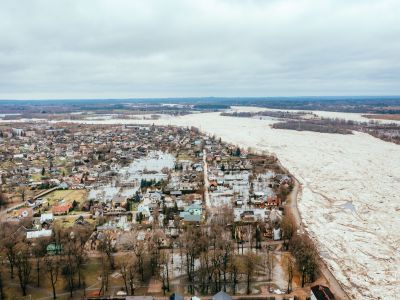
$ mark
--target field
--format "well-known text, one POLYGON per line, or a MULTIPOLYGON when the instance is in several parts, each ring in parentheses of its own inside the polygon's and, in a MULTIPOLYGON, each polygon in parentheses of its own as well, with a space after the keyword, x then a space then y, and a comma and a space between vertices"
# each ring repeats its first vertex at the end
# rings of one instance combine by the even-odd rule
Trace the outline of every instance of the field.
POLYGON ((387 120, 400 121, 400 114, 383 114, 381 115, 363 115, 363 117, 370 119, 387 120))
POLYGON ((63 199, 66 202, 72 203, 75 199, 78 203, 83 203, 87 198, 88 194, 86 190, 56 190, 49 194, 44 197, 43 196, 43 200, 47 200, 50 205, 55 205, 58 201, 63 199))

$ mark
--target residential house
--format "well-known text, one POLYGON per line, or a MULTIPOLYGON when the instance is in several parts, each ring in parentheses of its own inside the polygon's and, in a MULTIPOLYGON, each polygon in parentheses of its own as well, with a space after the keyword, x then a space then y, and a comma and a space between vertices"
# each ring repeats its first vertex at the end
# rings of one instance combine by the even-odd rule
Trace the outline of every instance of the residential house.
POLYGON ((192 205, 185 207, 183 212, 180 213, 180 217, 184 223, 197 223, 201 222, 202 218, 203 209, 202 209, 201 205, 197 204, 192 204, 192 205))
POLYGON ((228 294, 222 291, 219 292, 212 297, 212 300, 232 300, 232 297, 228 294))
POLYGON ((33 239, 45 237, 51 237, 52 235, 52 230, 41 229, 43 230, 39 230, 27 231, 26 234, 27 239, 33 239))
POLYGON ((112 201, 112 208, 115 209, 121 207, 126 207, 127 203, 127 197, 118 195, 116 195, 112 198, 111 203, 112 201))
POLYGON ((328 287, 321 285, 317 285, 311 288, 311 294, 310 296, 311 300, 334 300, 335 298, 333 294, 328 287))
POLYGON ((53 213, 42 213, 40 216, 40 221, 41 223, 46 222, 53 221, 54 217, 53 213))
POLYGON ((65 204, 56 205, 52 207, 52 211, 54 215, 64 215, 68 214, 68 213, 72 207, 73 206, 69 203, 65 204))

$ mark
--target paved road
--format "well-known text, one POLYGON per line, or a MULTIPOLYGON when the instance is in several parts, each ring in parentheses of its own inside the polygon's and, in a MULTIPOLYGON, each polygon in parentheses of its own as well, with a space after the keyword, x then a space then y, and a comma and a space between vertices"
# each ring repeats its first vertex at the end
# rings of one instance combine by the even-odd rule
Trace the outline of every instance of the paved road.
POLYGON ((203 151, 203 163, 204 181, 204 190, 206 206, 208 208, 212 207, 211 206, 209 194, 209 190, 208 171, 208 167, 207 158, 206 160, 207 154, 205 148, 203 151))

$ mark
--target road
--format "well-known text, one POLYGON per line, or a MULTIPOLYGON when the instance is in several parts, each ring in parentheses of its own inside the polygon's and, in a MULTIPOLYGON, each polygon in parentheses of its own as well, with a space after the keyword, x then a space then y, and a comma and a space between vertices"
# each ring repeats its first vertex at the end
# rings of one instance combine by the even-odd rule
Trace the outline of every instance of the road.
POLYGON ((203 149, 203 163, 204 181, 204 191, 206 207, 209 209, 211 206, 211 204, 209 194, 209 189, 208 170, 208 165, 206 157, 207 159, 207 154, 205 149, 203 149))

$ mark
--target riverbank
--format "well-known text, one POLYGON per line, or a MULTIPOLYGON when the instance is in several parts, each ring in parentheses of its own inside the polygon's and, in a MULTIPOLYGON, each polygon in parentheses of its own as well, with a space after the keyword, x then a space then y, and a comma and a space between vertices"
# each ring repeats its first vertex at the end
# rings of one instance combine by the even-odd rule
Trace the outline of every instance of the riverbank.
MULTIPOLYGON (((304 228, 301 217, 300 212, 298 209, 297 202, 300 197, 301 193, 301 184, 295 178, 292 192, 288 196, 288 202, 285 208, 286 212, 292 215, 295 222, 297 231, 300 233, 308 234, 306 229, 304 228)), ((320 272, 326 280, 328 284, 336 299, 341 300, 350 300, 350 298, 343 288, 337 280, 329 269, 321 256, 319 254, 319 268, 320 272)))

